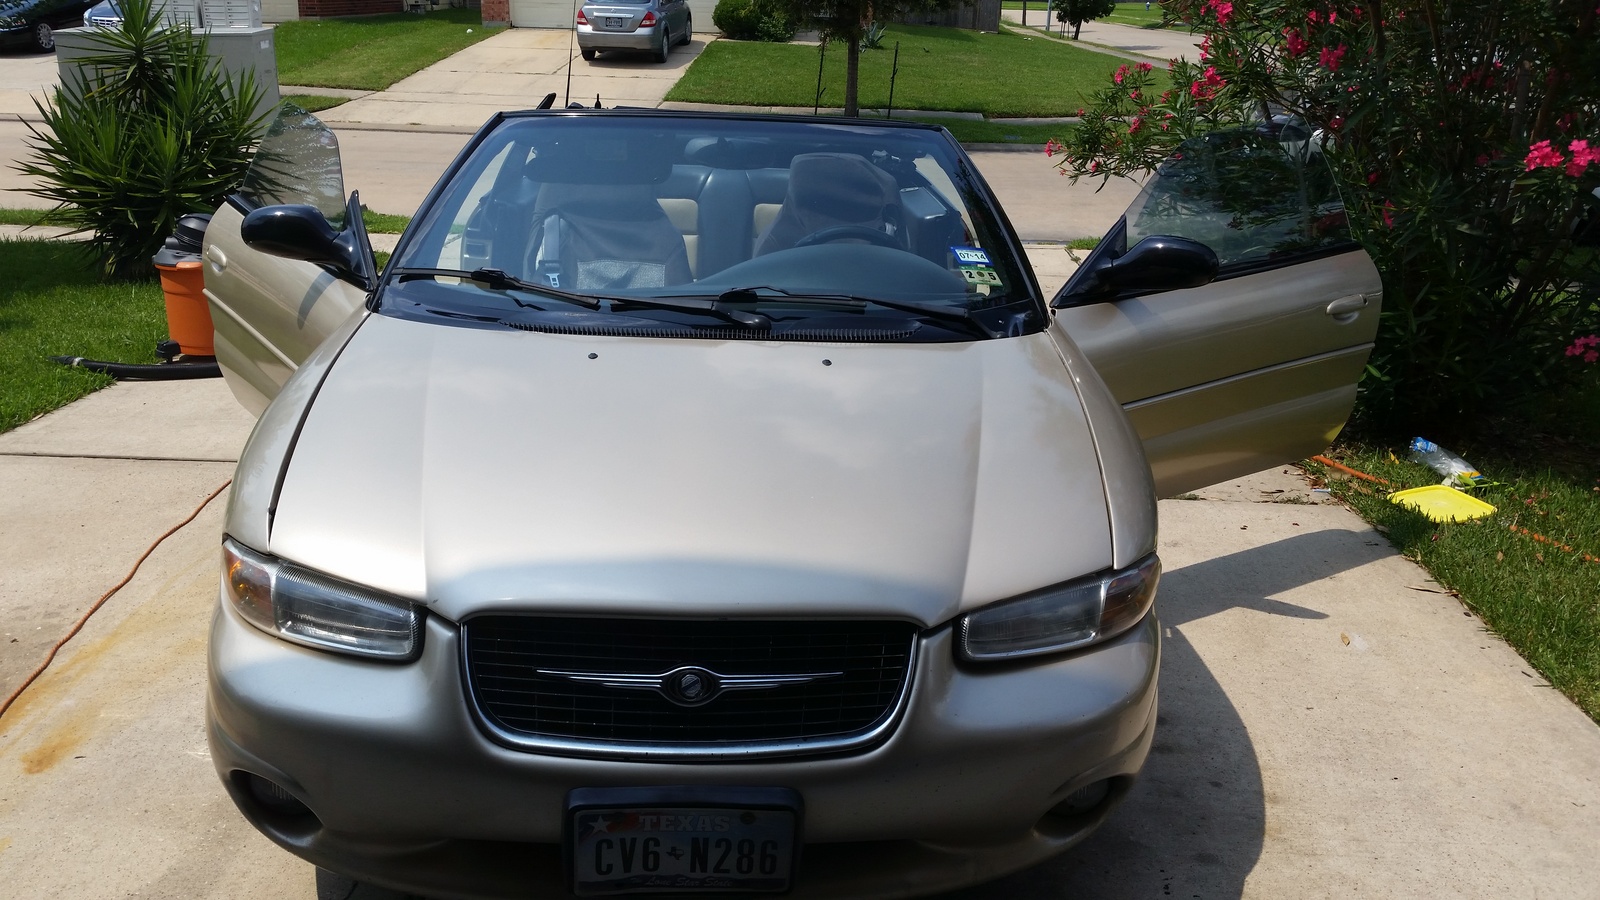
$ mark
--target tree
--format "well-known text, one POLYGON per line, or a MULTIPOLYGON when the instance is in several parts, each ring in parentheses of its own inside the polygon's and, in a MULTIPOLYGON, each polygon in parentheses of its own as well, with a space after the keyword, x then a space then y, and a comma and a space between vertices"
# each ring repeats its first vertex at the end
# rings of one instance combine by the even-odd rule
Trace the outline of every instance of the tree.
POLYGON ((817 31, 824 42, 838 41, 846 44, 846 91, 844 101, 844 116, 859 116, 858 84, 860 49, 868 30, 875 19, 888 19, 909 11, 944 9, 961 5, 962 0, 850 0, 775 0, 776 4, 789 12, 793 19, 817 31))
POLYGON ((1116 0, 1052 0, 1052 5, 1055 9, 1058 21, 1070 24, 1073 28, 1072 38, 1077 41, 1083 23, 1104 17, 1116 12, 1116 0))
POLYGON ((1258 127, 1268 115, 1303 124, 1336 171, 1351 229, 1375 260, 1385 280, 1384 311, 1358 411, 1377 431, 1449 435, 1566 386, 1582 375, 1584 353, 1569 353, 1577 338, 1600 331, 1600 254, 1593 244, 1600 207, 1600 45, 1595 2, 1585 0, 1166 0, 1166 15, 1192 23, 1205 33, 1199 61, 1174 60, 1165 79, 1144 67, 1123 67, 1088 106, 1080 127, 1047 151, 1062 154, 1061 170, 1072 177, 1135 174, 1160 166, 1183 139, 1230 126, 1258 127))

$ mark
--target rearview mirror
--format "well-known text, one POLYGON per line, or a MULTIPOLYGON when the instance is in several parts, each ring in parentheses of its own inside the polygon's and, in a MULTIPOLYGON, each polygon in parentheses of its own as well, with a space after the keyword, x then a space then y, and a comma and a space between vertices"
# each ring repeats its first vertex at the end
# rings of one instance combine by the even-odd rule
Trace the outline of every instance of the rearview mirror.
POLYGON ((337 232, 320 210, 313 206, 296 204, 263 207, 248 213, 241 226, 241 237, 248 246, 265 253, 279 257, 327 265, 339 270, 340 276, 359 283, 366 279, 359 261, 358 239, 352 228, 337 232))

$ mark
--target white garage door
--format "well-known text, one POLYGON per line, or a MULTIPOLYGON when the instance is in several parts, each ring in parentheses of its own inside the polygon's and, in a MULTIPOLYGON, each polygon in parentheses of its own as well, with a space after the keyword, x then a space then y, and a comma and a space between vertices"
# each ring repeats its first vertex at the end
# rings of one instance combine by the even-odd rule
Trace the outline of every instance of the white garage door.
MULTIPOLYGON (((561 0, 511 0, 510 8, 511 24, 516 27, 569 28, 573 21, 575 9, 572 3, 561 0)), ((716 0, 690 0, 695 32, 715 32, 712 16, 716 0)))

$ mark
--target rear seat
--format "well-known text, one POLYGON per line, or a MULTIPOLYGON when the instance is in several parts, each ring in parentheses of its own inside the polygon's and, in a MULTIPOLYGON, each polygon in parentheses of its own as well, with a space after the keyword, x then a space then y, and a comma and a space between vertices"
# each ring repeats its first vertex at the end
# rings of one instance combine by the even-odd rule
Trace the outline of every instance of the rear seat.
MULTIPOLYGON (((724 168, 695 164, 676 164, 668 178, 657 187, 658 201, 684 238, 694 278, 704 278, 752 258, 757 242, 778 215, 788 189, 789 171, 788 167, 724 168)), ((964 242, 961 217, 925 187, 902 188, 901 193, 909 249, 929 260, 943 262, 950 245, 964 242)))
POLYGON ((695 278, 703 278, 751 258, 757 238, 766 230, 780 209, 788 187, 788 170, 784 168, 745 169, 714 169, 708 166, 679 164, 674 166, 671 175, 657 189, 658 201, 684 237, 695 278))

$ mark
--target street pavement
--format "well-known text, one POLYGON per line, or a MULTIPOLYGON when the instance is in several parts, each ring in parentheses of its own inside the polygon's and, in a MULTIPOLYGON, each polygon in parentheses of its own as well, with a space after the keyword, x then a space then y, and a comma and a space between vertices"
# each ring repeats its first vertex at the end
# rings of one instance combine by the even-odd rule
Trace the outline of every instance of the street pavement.
MULTIPOLYGON (((1144 776, 1105 828, 1076 850, 1033 870, 954 895, 965 900, 1014 898, 1593 897, 1600 871, 1600 730, 1466 610, 1350 511, 1313 492, 1293 469, 1276 469, 1162 504, 1162 709, 1157 740, 1144 776)), ((0 723, 0 892, 20 898, 309 898, 317 895, 313 871, 245 826, 216 782, 202 731, 205 634, 214 604, 224 492, 156 550, 125 589, 113 596, 0 723)), ((225 483, 252 422, 217 381, 117 385, 0 437, 0 696, 10 691, 75 620, 128 570, 143 549, 225 483)), ((1138 188, 1129 183, 1068 188, 1040 152, 994 151, 973 155, 1024 238, 1039 274, 1060 280, 1072 265, 1056 242, 1105 230, 1138 188)), ((379 131, 351 121, 338 129, 351 187, 381 211, 409 213, 466 138, 460 131, 379 131)), ((0 161, 17 158, 19 124, 0 124, 0 161)))

